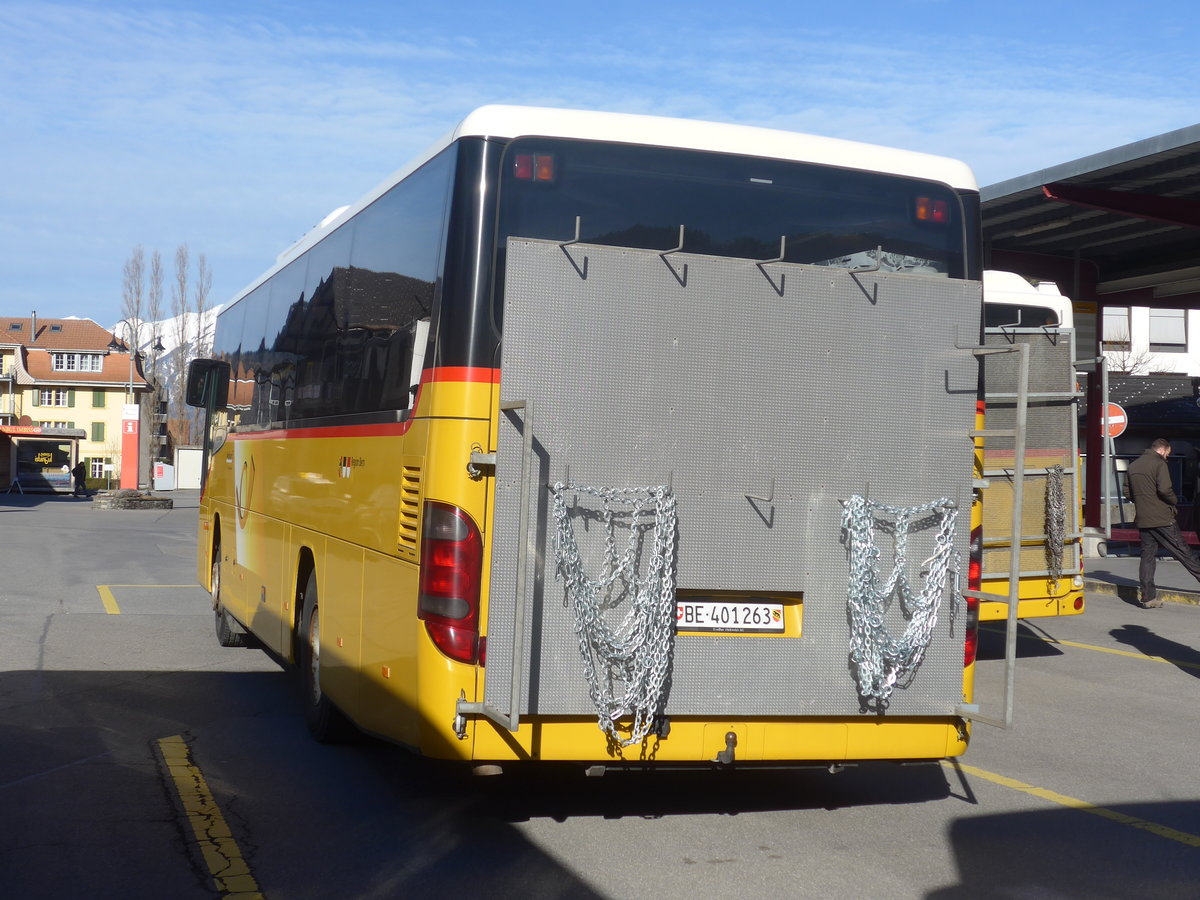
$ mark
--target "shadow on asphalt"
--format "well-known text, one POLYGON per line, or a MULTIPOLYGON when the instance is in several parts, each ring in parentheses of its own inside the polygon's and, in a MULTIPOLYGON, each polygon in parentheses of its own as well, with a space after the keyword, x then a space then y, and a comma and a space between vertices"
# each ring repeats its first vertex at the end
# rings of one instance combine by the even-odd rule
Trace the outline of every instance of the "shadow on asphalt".
MULTIPOLYGON (((1018 658, 1062 657, 1063 651, 1047 640, 1028 624, 1022 622, 1018 624, 1016 653, 1018 658)), ((996 660, 1003 660, 1005 656, 1006 627, 1004 623, 981 623, 979 631, 979 642, 977 650, 977 659, 985 661, 996 660)))
POLYGON ((1149 657, 1162 658, 1193 677, 1200 678, 1200 650, 1162 636, 1143 625, 1126 624, 1110 631, 1110 635, 1119 642, 1135 649, 1149 657))
POLYGON ((975 900, 982 898, 1137 898, 1141 900, 1172 900, 1197 897, 1195 847, 1190 845, 1200 814, 1200 801, 1183 801, 1106 805, 1105 809, 1143 823, 1119 822, 1069 809, 1059 809, 962 817, 952 824, 948 836, 959 871, 960 883, 927 893, 926 900, 975 900), (1150 823, 1177 830, 1166 835, 1146 829, 1150 823))

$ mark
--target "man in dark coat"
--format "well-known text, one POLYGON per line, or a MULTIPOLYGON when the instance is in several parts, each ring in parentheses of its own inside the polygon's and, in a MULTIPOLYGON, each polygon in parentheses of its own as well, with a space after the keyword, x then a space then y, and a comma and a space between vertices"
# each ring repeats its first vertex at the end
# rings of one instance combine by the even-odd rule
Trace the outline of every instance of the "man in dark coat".
POLYGON ((1184 540, 1176 520, 1177 500, 1165 460, 1171 454, 1171 445, 1166 439, 1160 438, 1153 441, 1148 449, 1128 467, 1125 495, 1134 502, 1136 507, 1135 522, 1139 530, 1141 545, 1141 557, 1139 570, 1142 608, 1154 608, 1163 606, 1162 600, 1156 599, 1154 580, 1158 551, 1162 549, 1181 562, 1188 571, 1200 582, 1200 563, 1184 540))
POLYGON ((73 496, 87 496, 86 482, 87 474, 87 464, 81 459, 71 471, 71 474, 74 480, 74 485, 73 496))

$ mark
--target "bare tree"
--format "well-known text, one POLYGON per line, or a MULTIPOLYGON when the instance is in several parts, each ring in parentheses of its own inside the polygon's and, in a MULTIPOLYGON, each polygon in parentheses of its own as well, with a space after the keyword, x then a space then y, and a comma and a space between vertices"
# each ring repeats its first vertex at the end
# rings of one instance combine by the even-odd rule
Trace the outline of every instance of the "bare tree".
MULTIPOLYGON (((164 283, 164 277, 162 257, 160 251, 154 250, 151 255, 150 262, 147 302, 147 315, 151 328, 151 332, 148 345, 152 348, 160 343, 163 314, 162 304, 164 283)), ((152 375, 157 364, 157 351, 152 351, 152 375)))
POLYGON ((128 329, 124 338, 129 345, 129 353, 137 353, 137 332, 140 328, 146 291, 145 258, 143 246, 139 244, 133 250, 123 266, 122 314, 128 325, 128 329))
POLYGON ((161 338, 162 334, 164 277, 162 254, 156 248, 152 253, 150 259, 147 305, 147 315, 149 320, 150 330, 147 347, 150 360, 150 381, 152 385, 151 404, 151 436, 152 458, 157 458, 166 448, 160 446, 157 420, 153 415, 159 411, 163 394, 158 371, 158 358, 162 348, 161 338))
POLYGON ((1128 332, 1117 332, 1103 342, 1103 349, 1110 373, 1126 375, 1145 375, 1154 370, 1158 364, 1157 355, 1143 349, 1134 349, 1128 332))
POLYGON ((197 261, 197 270, 196 283, 194 289, 194 310, 197 318, 196 327, 196 339, 193 357, 205 357, 211 349, 212 335, 207 323, 209 304, 209 298, 212 282, 212 273, 205 254, 199 254, 197 261))
MULTIPOLYGON (((195 320, 195 338, 191 353, 180 359, 185 368, 191 359, 206 356, 211 348, 211 333, 207 326, 208 305, 212 282, 212 273, 205 254, 201 253, 197 256, 196 279, 193 290, 195 320)), ((200 440, 199 430, 201 426, 198 411, 188 409, 188 421, 189 441, 194 444, 200 440)))
POLYGON ((175 281, 172 292, 172 311, 174 318, 174 335, 176 347, 174 353, 174 364, 170 385, 169 403, 172 422, 176 424, 174 437, 177 443, 187 443, 190 437, 187 425, 187 411, 184 399, 187 361, 190 357, 191 345, 191 331, 189 325, 189 249, 186 241, 177 247, 175 253, 175 281))

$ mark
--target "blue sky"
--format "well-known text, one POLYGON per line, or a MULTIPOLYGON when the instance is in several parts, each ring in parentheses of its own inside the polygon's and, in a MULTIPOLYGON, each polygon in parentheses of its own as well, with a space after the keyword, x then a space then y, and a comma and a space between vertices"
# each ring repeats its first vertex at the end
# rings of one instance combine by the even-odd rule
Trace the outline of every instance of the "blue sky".
POLYGON ((274 0, 0 2, 0 291, 0 313, 89 316, 108 326, 120 318, 122 266, 136 244, 161 251, 169 274, 177 244, 206 255, 213 272, 212 304, 223 302, 272 263, 276 255, 334 208, 353 201, 445 132, 472 107, 495 102, 638 112, 777 127, 955 156, 972 165, 981 186, 1200 122, 1200 75, 1191 3, 1039 2, 972 3, 965 0, 830 2, 745 0, 581 3, 274 0))

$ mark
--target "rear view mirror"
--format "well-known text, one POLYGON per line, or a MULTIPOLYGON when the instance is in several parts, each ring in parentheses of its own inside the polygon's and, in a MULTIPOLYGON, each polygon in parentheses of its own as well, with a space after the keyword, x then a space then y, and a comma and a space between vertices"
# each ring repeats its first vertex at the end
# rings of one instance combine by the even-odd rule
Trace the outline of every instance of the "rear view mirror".
POLYGON ((223 409, 227 406, 230 366, 227 362, 210 359, 194 359, 189 363, 185 400, 188 406, 202 408, 223 409))

